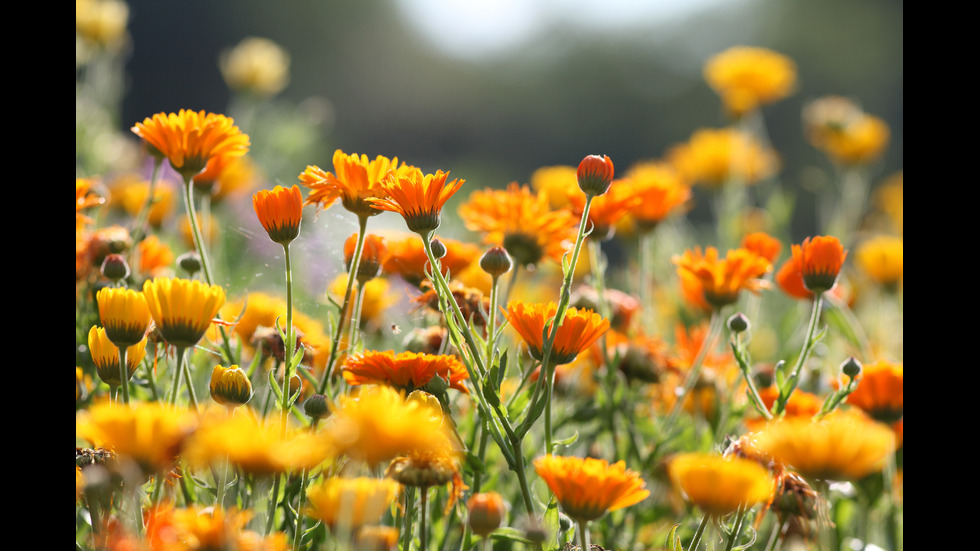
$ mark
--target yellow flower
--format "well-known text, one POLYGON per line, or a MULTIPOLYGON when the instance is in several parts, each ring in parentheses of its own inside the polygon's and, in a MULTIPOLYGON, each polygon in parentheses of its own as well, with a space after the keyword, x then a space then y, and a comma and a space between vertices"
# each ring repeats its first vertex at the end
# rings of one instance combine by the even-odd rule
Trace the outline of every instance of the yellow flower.
POLYGON ((709 86, 720 95, 727 109, 735 116, 739 116, 754 109, 760 105, 774 102, 788 96, 794 89, 796 78, 796 65, 790 58, 768 49, 753 47, 737 46, 715 55, 709 59, 704 68, 704 76, 709 86))
POLYGON ((193 412, 168 407, 160 403, 153 402, 140 404, 133 407, 123 407, 104 403, 95 405, 89 410, 80 412, 76 417, 76 437, 92 442, 96 446, 110 448, 118 455, 132 459, 147 473, 161 472, 168 468, 197 424, 197 417, 193 412))
POLYGON ((903 277, 903 265, 904 247, 902 238, 880 235, 866 241, 859 246, 856 252, 856 263, 860 268, 879 284, 887 288, 895 288, 903 277))
POLYGON ((398 157, 389 158, 379 155, 371 162, 367 156, 354 153, 349 155, 338 149, 333 156, 334 173, 325 172, 317 166, 311 164, 299 177, 301 183, 311 191, 305 204, 316 205, 318 210, 328 208, 339 198, 344 208, 360 217, 380 214, 381 209, 368 200, 372 198, 384 198, 388 194, 382 183, 401 174, 407 174, 412 168, 403 164, 398 168, 398 157))
POLYGON ((143 294, 157 328, 168 343, 179 348, 193 347, 201 340, 214 318, 225 301, 225 293, 223 288, 196 280, 189 280, 177 278, 158 278, 144 282, 143 294))
POLYGON ((390 211, 402 215, 409 230, 417 233, 425 239, 441 225, 441 211, 446 201, 456 193, 465 180, 455 179, 447 183, 449 173, 440 170, 433 174, 424 174, 418 168, 402 173, 398 173, 382 183, 388 198, 375 197, 369 198, 368 202, 379 210, 390 211))
POLYGON ((150 311, 146 298, 139 292, 128 289, 106 287, 99 290, 96 296, 100 317, 109 340, 118 347, 129 347, 143 340, 150 321, 150 311))
POLYGON ((538 168, 532 175, 530 179, 531 187, 538 193, 544 192, 552 209, 559 209, 568 205, 570 191, 579 191, 577 183, 577 167, 562 165, 538 168))
POLYGON ((240 156, 247 154, 250 145, 248 136, 241 132, 232 119, 219 114, 182 110, 178 113, 159 113, 135 125, 132 130, 164 157, 168 158, 172 167, 186 179, 191 178, 203 170, 211 158, 221 155, 240 156))
POLYGON ((885 180, 875 191, 874 196, 874 202, 877 209, 885 214, 890 219, 895 230, 901 235, 904 228, 904 193, 903 172, 899 171, 885 180))
POLYGON ((209 388, 211 397, 219 404, 232 407, 243 405, 252 398, 252 385, 246 373, 236 365, 228 367, 217 365, 213 370, 209 388))
POLYGON ((112 47, 124 42, 126 35, 126 26, 128 21, 129 9, 125 2, 118 0, 76 0, 76 33, 89 41, 105 47, 112 47))
POLYGON ((863 164, 879 159, 890 139, 890 132, 887 124, 879 118, 865 113, 856 105, 845 97, 829 96, 816 100, 807 106, 803 114, 808 139, 813 146, 821 150, 836 162, 845 165, 863 164))
POLYGON ((741 505, 753 506, 758 503, 768 501, 774 488, 768 471, 756 461, 734 457, 724 457, 710 454, 686 453, 677 455, 670 463, 669 472, 673 483, 683 491, 688 500, 698 506, 708 515, 719 517, 735 511, 741 505))
POLYGON ((171 549, 170 545, 178 545, 175 549, 211 550, 226 549, 274 551, 285 551, 289 549, 289 541, 283 532, 264 537, 246 528, 253 515, 250 511, 217 507, 204 508, 195 505, 184 509, 172 509, 168 511, 157 511, 154 516, 163 517, 151 522, 147 527, 147 537, 153 549, 171 549), (151 526, 159 524, 158 530, 151 530, 151 526), (175 540, 182 543, 178 544, 171 543, 175 540))
MULTIPOLYGON (((121 385, 119 361, 119 350, 108 338, 104 329, 93 325, 88 335, 88 345, 93 362, 96 366, 96 370, 101 380, 111 387, 115 387, 121 385)), ((146 338, 127 348, 126 360, 128 371, 128 377, 131 378, 145 356, 146 338)))
POLYGON ((687 143, 676 146, 667 153, 668 161, 681 175, 687 181, 702 184, 713 189, 718 189, 730 180, 739 180, 746 184, 752 184, 771 176, 778 170, 778 161, 774 152, 766 148, 750 136, 731 128, 722 129, 702 129, 695 132, 687 143))
POLYGON ((534 460, 535 470, 546 482, 567 515, 577 522, 588 522, 598 519, 607 512, 614 511, 636 504, 649 496, 650 492, 645 489, 645 484, 639 474, 626 468, 623 460, 611 465, 607 461, 593 458, 564 457, 549 455, 534 460))
POLYGON ((389 507, 399 492, 399 484, 391 479, 355 478, 341 478, 333 477, 313 486, 307 492, 310 508, 304 512, 334 529, 341 527, 341 531, 349 532, 358 527, 380 523, 382 516, 389 507))
POLYGON ((272 241, 281 245, 286 246, 299 235, 302 217, 303 199, 298 186, 295 185, 288 189, 278 185, 272 190, 260 190, 253 195, 253 206, 257 216, 272 241))
POLYGON ((231 50, 224 51, 220 57, 220 69, 226 83, 233 90, 242 90, 262 96, 272 96, 281 91, 289 81, 290 56, 284 49, 274 42, 264 38, 250 37, 243 40, 231 50))
POLYGON ((895 435, 889 426, 871 420, 861 413, 844 412, 838 411, 817 422, 798 417, 786 418, 769 423, 758 435, 756 442, 758 448, 783 464, 790 466, 806 478, 832 480, 856 480, 881 469, 887 456, 895 450, 895 435))

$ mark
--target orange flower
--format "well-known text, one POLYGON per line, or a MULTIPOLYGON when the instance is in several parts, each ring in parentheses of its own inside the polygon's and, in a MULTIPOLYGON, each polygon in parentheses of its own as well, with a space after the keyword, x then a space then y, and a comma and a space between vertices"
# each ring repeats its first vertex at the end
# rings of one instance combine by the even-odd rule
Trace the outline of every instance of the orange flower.
POLYGON ((633 505, 645 499, 650 493, 645 487, 645 483, 637 472, 627 469, 623 460, 611 465, 607 461, 594 458, 562 457, 549 454, 534 461, 535 470, 546 482, 567 515, 577 522, 588 522, 598 519, 607 512, 614 511, 633 505))
POLYGON ((782 243, 777 239, 764 232, 754 232, 744 236, 742 240, 741 247, 757 254, 772 263, 778 258, 782 248, 782 243))
MULTIPOLYGON (((425 266, 428 261, 422 242, 417 236, 408 234, 397 237, 389 238, 385 242, 387 250, 382 262, 383 271, 389 274, 397 274, 407 281, 417 286, 425 279, 425 266)), ((443 275, 460 273, 474 262, 481 253, 477 246, 451 239, 440 237, 440 241, 446 246, 447 252, 440 260, 443 275)))
POLYGON ((247 153, 250 145, 248 136, 242 133, 231 118, 203 111, 180 110, 177 114, 159 113, 135 125, 132 130, 161 155, 169 160, 172 167, 186 179, 191 178, 203 170, 212 158, 220 155, 241 156, 247 153))
MULTIPOLYGON (((591 236, 600 240, 605 240, 612 237, 612 232, 617 222, 627 214, 642 200, 633 192, 628 181, 618 180, 608 186, 605 194, 593 196, 589 212, 589 220, 594 228, 591 236)), ((579 193, 569 194, 569 201, 576 217, 580 218, 585 205, 586 197, 579 193)))
POLYGON ((687 272, 696 276, 703 289, 704 298, 715 308, 719 309, 736 301, 740 290, 745 289, 757 293, 769 284, 757 278, 772 268, 768 260, 746 249, 735 249, 728 252, 725 259, 720 259, 717 248, 709 247, 702 253, 701 248, 697 247, 693 250, 686 250, 682 256, 674 256, 673 261, 678 267, 678 272, 687 272))
POLYGON ((459 213, 467 229, 485 234, 485 243, 504 247, 518 265, 525 266, 536 264, 547 255, 558 263, 566 251, 570 250, 576 235, 576 222, 572 213, 567 210, 550 210, 547 193, 543 190, 534 195, 527 186, 521 186, 514 182, 505 190, 488 189, 474 192, 466 203, 459 206, 459 213))
MULTIPOLYGON (((786 418, 797 417, 809 419, 819 413, 823 405, 823 400, 817 395, 797 389, 791 395, 785 407, 784 415, 786 418)), ((770 411, 779 395, 779 389, 774 385, 759 388, 759 394, 764 404, 770 411)), ((765 420, 760 416, 744 420, 749 430, 758 430, 764 428, 765 420)))
POLYGON ((433 174, 424 174, 417 168, 395 175, 382 183, 387 194, 387 198, 372 197, 367 200, 371 205, 380 210, 395 212, 403 216, 409 229, 427 239, 431 233, 439 227, 441 211, 446 201, 456 193, 465 180, 455 179, 447 183, 448 173, 440 170, 433 174))
MULTIPOLYGON (((387 251, 382 237, 372 234, 366 234, 364 241, 356 275, 357 281, 362 285, 367 281, 376 277, 380 274, 382 263, 387 251)), ((355 232, 344 242, 344 251, 345 265, 349 271, 355 253, 359 234, 355 232)))
POLYGON ((253 195, 253 207, 259 219, 272 241, 286 246, 299 235, 302 216, 303 199, 299 187, 295 185, 288 189, 278 185, 272 190, 261 190, 253 195))
POLYGON ((89 179, 77 178, 76 181, 76 230, 87 224, 92 223, 92 219, 82 214, 81 211, 90 207, 100 205, 104 203, 105 199, 92 192, 95 182, 89 179))
POLYGON ((151 276, 155 276, 168 267, 174 262, 174 255, 170 248, 155 235, 151 235, 141 241, 138 245, 140 263, 139 268, 141 273, 151 276))
POLYGON ((607 156, 589 155, 584 158, 577 167, 577 179, 580 189, 588 196, 592 196, 601 195, 605 193, 611 184, 614 176, 614 167, 611 159, 607 156))
POLYGON ((377 351, 366 351, 360 354, 347 358, 342 368, 345 380, 351 385, 374 384, 384 384, 393 386, 408 392, 424 387, 436 376, 447 381, 450 387, 463 392, 469 393, 462 381, 469 377, 465 367, 454 355, 435 355, 406 352, 396 354, 392 351, 383 352, 377 351))
POLYGON ((679 210, 691 198, 691 190, 681 179, 679 173, 667 164, 650 162, 636 164, 628 170, 626 177, 633 194, 640 199, 631 209, 631 214, 641 231, 649 231, 675 211, 679 210))
POLYGON ((791 258, 785 262, 775 276, 775 280, 781 289, 790 297, 800 299, 814 299, 814 294, 805 287, 802 273, 797 268, 796 262, 791 258))
MULTIPOLYGON (((610 327, 609 320, 602 319, 600 315, 589 310, 570 308, 566 312, 564 319, 556 334, 550 359, 553 365, 560 365, 572 362, 582 351, 587 349, 601 337, 610 327)), ((543 360, 544 338, 546 329, 550 334, 551 324, 546 325, 547 320, 555 316, 558 304, 551 302, 544 304, 527 304, 520 302, 511 302, 504 314, 509 322, 519 334, 527 345, 530 353, 537 360, 543 360)))
POLYGON ((398 157, 389 158, 379 155, 371 162, 367 156, 355 153, 348 155, 338 148, 333 157, 334 173, 325 172, 317 166, 310 165, 299 177, 303 185, 312 190, 305 203, 311 205, 317 205, 317 210, 329 208, 338 198, 347 210, 359 216, 371 216, 379 214, 382 210, 368 202, 370 198, 383 198, 388 195, 382 183, 387 179, 406 172, 411 168, 404 164, 398 169, 398 157))
POLYGON ((797 269, 802 275, 805 287, 816 295, 834 288, 837 278, 847 254, 837 237, 827 236, 817 236, 812 238, 806 238, 801 245, 792 245, 792 257, 797 269))
POLYGON ((796 65, 790 58, 768 49, 755 47, 737 46, 715 55, 704 66, 704 76, 709 86, 720 95, 727 109, 735 115, 739 116, 752 110, 762 104, 771 103, 787 96, 793 91, 796 78, 796 65))
POLYGON ((887 423, 893 423, 903 416, 903 391, 904 387, 903 364, 880 360, 874 363, 863 366, 862 372, 858 377, 858 385, 855 391, 847 397, 847 403, 863 410, 876 420, 887 423))

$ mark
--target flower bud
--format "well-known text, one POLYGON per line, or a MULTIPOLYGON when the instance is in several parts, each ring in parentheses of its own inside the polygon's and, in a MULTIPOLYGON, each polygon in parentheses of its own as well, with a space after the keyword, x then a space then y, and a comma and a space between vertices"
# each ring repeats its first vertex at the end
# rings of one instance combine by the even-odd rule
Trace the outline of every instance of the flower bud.
POLYGON ((506 513, 506 505, 501 495, 495 492, 476 493, 466 502, 469 514, 468 522, 473 533, 485 537, 501 525, 506 513))
POLYGON ((750 328, 750 323, 747 317, 739 311, 728 319, 728 327, 731 332, 737 334, 746 331, 750 328))
POLYGON ((440 259, 446 256, 447 252, 448 252, 445 244, 441 242, 438 238, 433 238, 430 243, 431 250, 433 255, 436 259, 440 259))
POLYGON ((513 262, 510 256, 504 248, 497 246, 490 248, 484 253, 479 262, 481 268, 495 279, 504 274, 509 272, 512 268, 513 262))
POLYGON ((210 385, 210 393, 215 402, 228 407, 236 407, 246 404, 252 396, 252 385, 246 373, 236 365, 225 367, 218 365, 213 369, 210 385))
POLYGON ((853 357, 850 357, 841 364, 841 371, 852 380, 856 379, 862 373, 862 366, 860 362, 853 357))
POLYGON ((577 171, 577 179, 580 189, 589 197, 604 194, 610 186, 614 176, 614 167, 611 159, 607 156, 589 155, 582 160, 579 165, 577 171))
POLYGON ((201 269, 202 265, 200 257, 196 251, 190 251, 181 255, 176 259, 177 265, 187 272, 190 277, 191 277, 201 269))
POLYGON ((330 410, 328 402, 325 396, 321 394, 313 394, 304 402, 304 412, 312 419, 316 420, 325 418, 330 415, 330 410))
POLYGON ((130 274, 130 269, 124 257, 119 254, 110 254, 105 257, 101 266, 101 272, 108 280, 115 282, 127 278, 130 274))

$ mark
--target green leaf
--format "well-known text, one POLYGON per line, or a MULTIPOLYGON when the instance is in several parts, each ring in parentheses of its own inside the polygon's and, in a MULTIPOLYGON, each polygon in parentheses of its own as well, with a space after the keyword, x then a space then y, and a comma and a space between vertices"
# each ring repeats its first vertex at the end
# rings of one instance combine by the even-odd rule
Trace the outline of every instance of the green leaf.
POLYGON ((494 539, 512 541, 533 545, 534 542, 526 537, 524 531, 509 527, 503 527, 497 529, 488 536, 494 539))
POLYGON ((488 379, 483 384, 483 393, 484 397, 490 406, 495 408, 499 407, 501 403, 500 398, 493 386, 488 379))
POLYGON ((465 464, 472 472, 481 474, 486 472, 486 467, 484 462, 476 455, 471 452, 467 452, 465 458, 465 464))
POLYGON ((546 537, 545 541, 543 544, 543 549, 558 549, 563 543, 560 533, 561 532, 558 506, 556 498, 553 495, 543 516, 543 521, 546 537))
POLYGON ((281 404, 282 398, 282 393, 277 384, 275 377, 275 370, 270 368, 268 375, 269 383, 271 388, 275 394, 277 403, 281 404))
POLYGON ((667 536, 665 544, 667 551, 684 551, 681 541, 679 537, 676 533, 678 528, 681 524, 674 524, 667 536))
POLYGON ((573 435, 563 439, 558 439, 553 442, 557 445, 565 446, 567 447, 576 442, 579 436, 578 431, 575 431, 573 435))
POLYGON ((507 353, 506 349, 502 350, 500 359, 499 366, 496 376, 495 385, 498 390, 501 386, 503 381, 506 376, 507 366, 508 360, 507 353))

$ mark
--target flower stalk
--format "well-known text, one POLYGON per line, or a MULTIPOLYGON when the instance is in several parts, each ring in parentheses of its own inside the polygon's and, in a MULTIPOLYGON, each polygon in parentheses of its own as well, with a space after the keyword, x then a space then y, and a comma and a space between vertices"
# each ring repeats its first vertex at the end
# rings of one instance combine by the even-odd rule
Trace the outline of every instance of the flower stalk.
POLYGON ((799 383, 800 373, 813 347, 819 339, 815 337, 823 299, 823 293, 818 293, 814 298, 806 335, 800 354, 792 371, 787 379, 780 389, 780 394, 773 406, 772 411, 773 416, 777 416, 783 413, 791 395, 795 390, 799 383))

